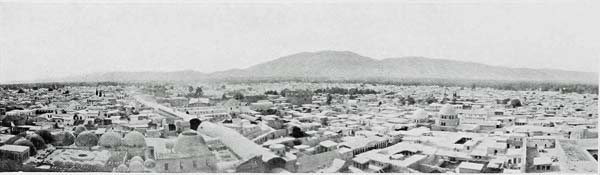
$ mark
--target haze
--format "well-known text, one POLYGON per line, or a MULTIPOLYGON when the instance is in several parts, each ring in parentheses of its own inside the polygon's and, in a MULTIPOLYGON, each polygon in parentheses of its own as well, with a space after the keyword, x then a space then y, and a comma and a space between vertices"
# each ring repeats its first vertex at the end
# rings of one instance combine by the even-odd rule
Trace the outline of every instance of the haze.
POLYGON ((96 72, 127 71, 164 71, 193 70, 208 72, 247 67, 295 53, 307 51, 334 50, 352 51, 365 56, 381 59, 390 57, 417 56, 475 62, 508 67, 546 68, 578 71, 597 72, 600 43, 599 3, 591 1, 555 1, 548 3, 527 2, 523 3, 417 3, 405 1, 372 3, 355 2, 351 3, 264 3, 254 4, 232 3, 171 4, 163 3, 87 3, 0 3, 0 83, 79 75, 96 72))

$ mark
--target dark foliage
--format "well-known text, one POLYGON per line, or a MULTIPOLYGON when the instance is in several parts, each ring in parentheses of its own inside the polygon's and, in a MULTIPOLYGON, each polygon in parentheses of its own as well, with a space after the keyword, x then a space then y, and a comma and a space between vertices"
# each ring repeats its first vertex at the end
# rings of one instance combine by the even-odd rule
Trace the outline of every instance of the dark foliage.
POLYGON ((406 98, 406 101, 408 105, 412 105, 416 103, 415 99, 413 97, 409 96, 406 98))
POLYGON ((233 97, 234 99, 239 100, 243 100, 244 99, 244 95, 240 92, 236 92, 233 97))
POLYGON ((522 106, 522 105, 519 99, 512 99, 510 102, 510 106, 514 108, 522 106))
POLYGON ((193 119, 192 119, 188 122, 190 122, 190 128, 193 130, 197 130, 197 129, 201 123, 201 121, 199 119, 195 118, 193 119))
POLYGON ((279 95, 279 93, 277 91, 273 90, 269 90, 267 91, 263 94, 270 95, 279 95))
POLYGON ((308 135, 306 133, 302 131, 299 127, 294 126, 292 129, 292 133, 289 135, 295 138, 307 137, 306 136, 308 135))
POLYGON ((25 139, 22 139, 17 141, 13 144, 17 145, 30 147, 29 148, 30 154, 30 156, 32 156, 36 155, 37 151, 37 150, 34 144, 30 141, 25 139))
POLYGON ((51 133, 47 130, 39 130, 35 132, 36 134, 40 136, 44 139, 45 143, 52 143, 54 142, 54 138, 51 133))
POLYGON ((37 150, 44 149, 47 147, 46 144, 46 143, 42 137, 36 134, 31 134, 33 135, 28 135, 27 138, 33 144, 37 150))

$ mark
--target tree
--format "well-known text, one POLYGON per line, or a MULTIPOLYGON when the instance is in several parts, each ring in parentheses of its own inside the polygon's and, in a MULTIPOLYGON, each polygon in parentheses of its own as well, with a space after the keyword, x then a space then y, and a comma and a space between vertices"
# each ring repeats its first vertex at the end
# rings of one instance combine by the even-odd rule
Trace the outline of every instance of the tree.
POLYGON ((510 100, 510 106, 513 108, 519 107, 522 106, 522 105, 519 99, 514 99, 510 100))
POLYGON ((356 97, 355 98, 354 94, 351 93, 349 97, 350 100, 354 100, 356 97))
POLYGON ((56 146, 67 146, 72 145, 75 141, 75 137, 71 132, 67 131, 63 131, 55 135, 53 135, 55 140, 52 144, 56 146))
POLYGON ((235 99, 240 101, 244 99, 244 95, 240 92, 236 92, 233 97, 235 99))
POLYGON ((332 95, 330 94, 327 95, 326 103, 327 105, 331 105, 332 97, 332 95))
POLYGON ((431 96, 430 96, 426 98, 425 102, 428 104, 430 104, 438 102, 438 101, 435 97, 431 96))
POLYGON ((31 134, 26 137, 32 144, 33 142, 33 144, 37 150, 44 149, 47 147, 46 144, 46 143, 42 137, 36 134, 31 134))
POLYGON ((202 88, 201 87, 197 87, 195 90, 194 97, 198 98, 196 97, 202 97, 204 95, 203 92, 202 88))
POLYGON ((299 140, 295 140, 291 142, 295 145, 300 145, 303 143, 299 140))
POLYGON ((35 132, 36 134, 40 136, 44 139, 45 143, 52 143, 54 142, 54 138, 52 134, 47 130, 39 130, 35 132))
POLYGON ((190 127, 191 129, 196 131, 199 126, 201 123, 201 122, 198 118, 194 118, 189 121, 190 123, 190 127))
POLYGON ((400 105, 404 105, 406 100, 404 97, 400 96, 398 99, 398 102, 400 105))
POLYGON ((194 88, 191 86, 188 87, 188 92, 191 93, 194 91, 194 88))
POLYGON ((416 103, 415 99, 413 97, 409 96, 408 96, 406 100, 408 104, 408 105, 412 105, 416 103))
POLYGON ((292 137, 297 138, 306 137, 306 133, 302 131, 299 127, 294 126, 292 129, 292 133, 290 134, 292 137))
POLYGON ((267 92, 266 90, 264 94, 269 95, 278 95, 278 92, 273 90, 268 90, 267 92))

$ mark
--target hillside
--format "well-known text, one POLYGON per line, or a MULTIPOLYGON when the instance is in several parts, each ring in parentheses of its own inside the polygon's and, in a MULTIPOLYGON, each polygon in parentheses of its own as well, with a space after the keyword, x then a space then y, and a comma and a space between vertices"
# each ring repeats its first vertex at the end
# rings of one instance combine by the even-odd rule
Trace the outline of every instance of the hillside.
POLYGON ((69 82, 78 81, 186 81, 244 79, 259 79, 263 80, 274 79, 278 80, 287 79, 342 80, 367 80, 371 79, 384 80, 411 79, 452 79, 477 80, 537 81, 544 81, 574 83, 597 84, 598 80, 598 73, 569 71, 548 69, 509 68, 497 66, 493 66, 477 63, 419 57, 410 57, 390 58, 378 60, 347 51, 321 51, 319 52, 303 52, 283 57, 243 69, 235 69, 207 74, 193 71, 157 72, 114 72, 61 78, 53 81, 65 81, 69 82))

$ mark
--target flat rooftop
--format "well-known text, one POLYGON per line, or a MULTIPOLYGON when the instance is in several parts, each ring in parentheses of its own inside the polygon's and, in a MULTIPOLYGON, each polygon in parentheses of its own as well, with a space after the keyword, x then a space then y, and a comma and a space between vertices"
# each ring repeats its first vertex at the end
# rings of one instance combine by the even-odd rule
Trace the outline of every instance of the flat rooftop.
POLYGON ((4 146, 0 146, 0 150, 6 151, 17 152, 22 152, 30 150, 28 149, 30 148, 26 146, 14 145, 2 145, 4 146))
POLYGON ((458 168, 474 170, 478 170, 480 171, 482 170, 484 166, 483 164, 468 162, 462 162, 458 167, 458 168))

